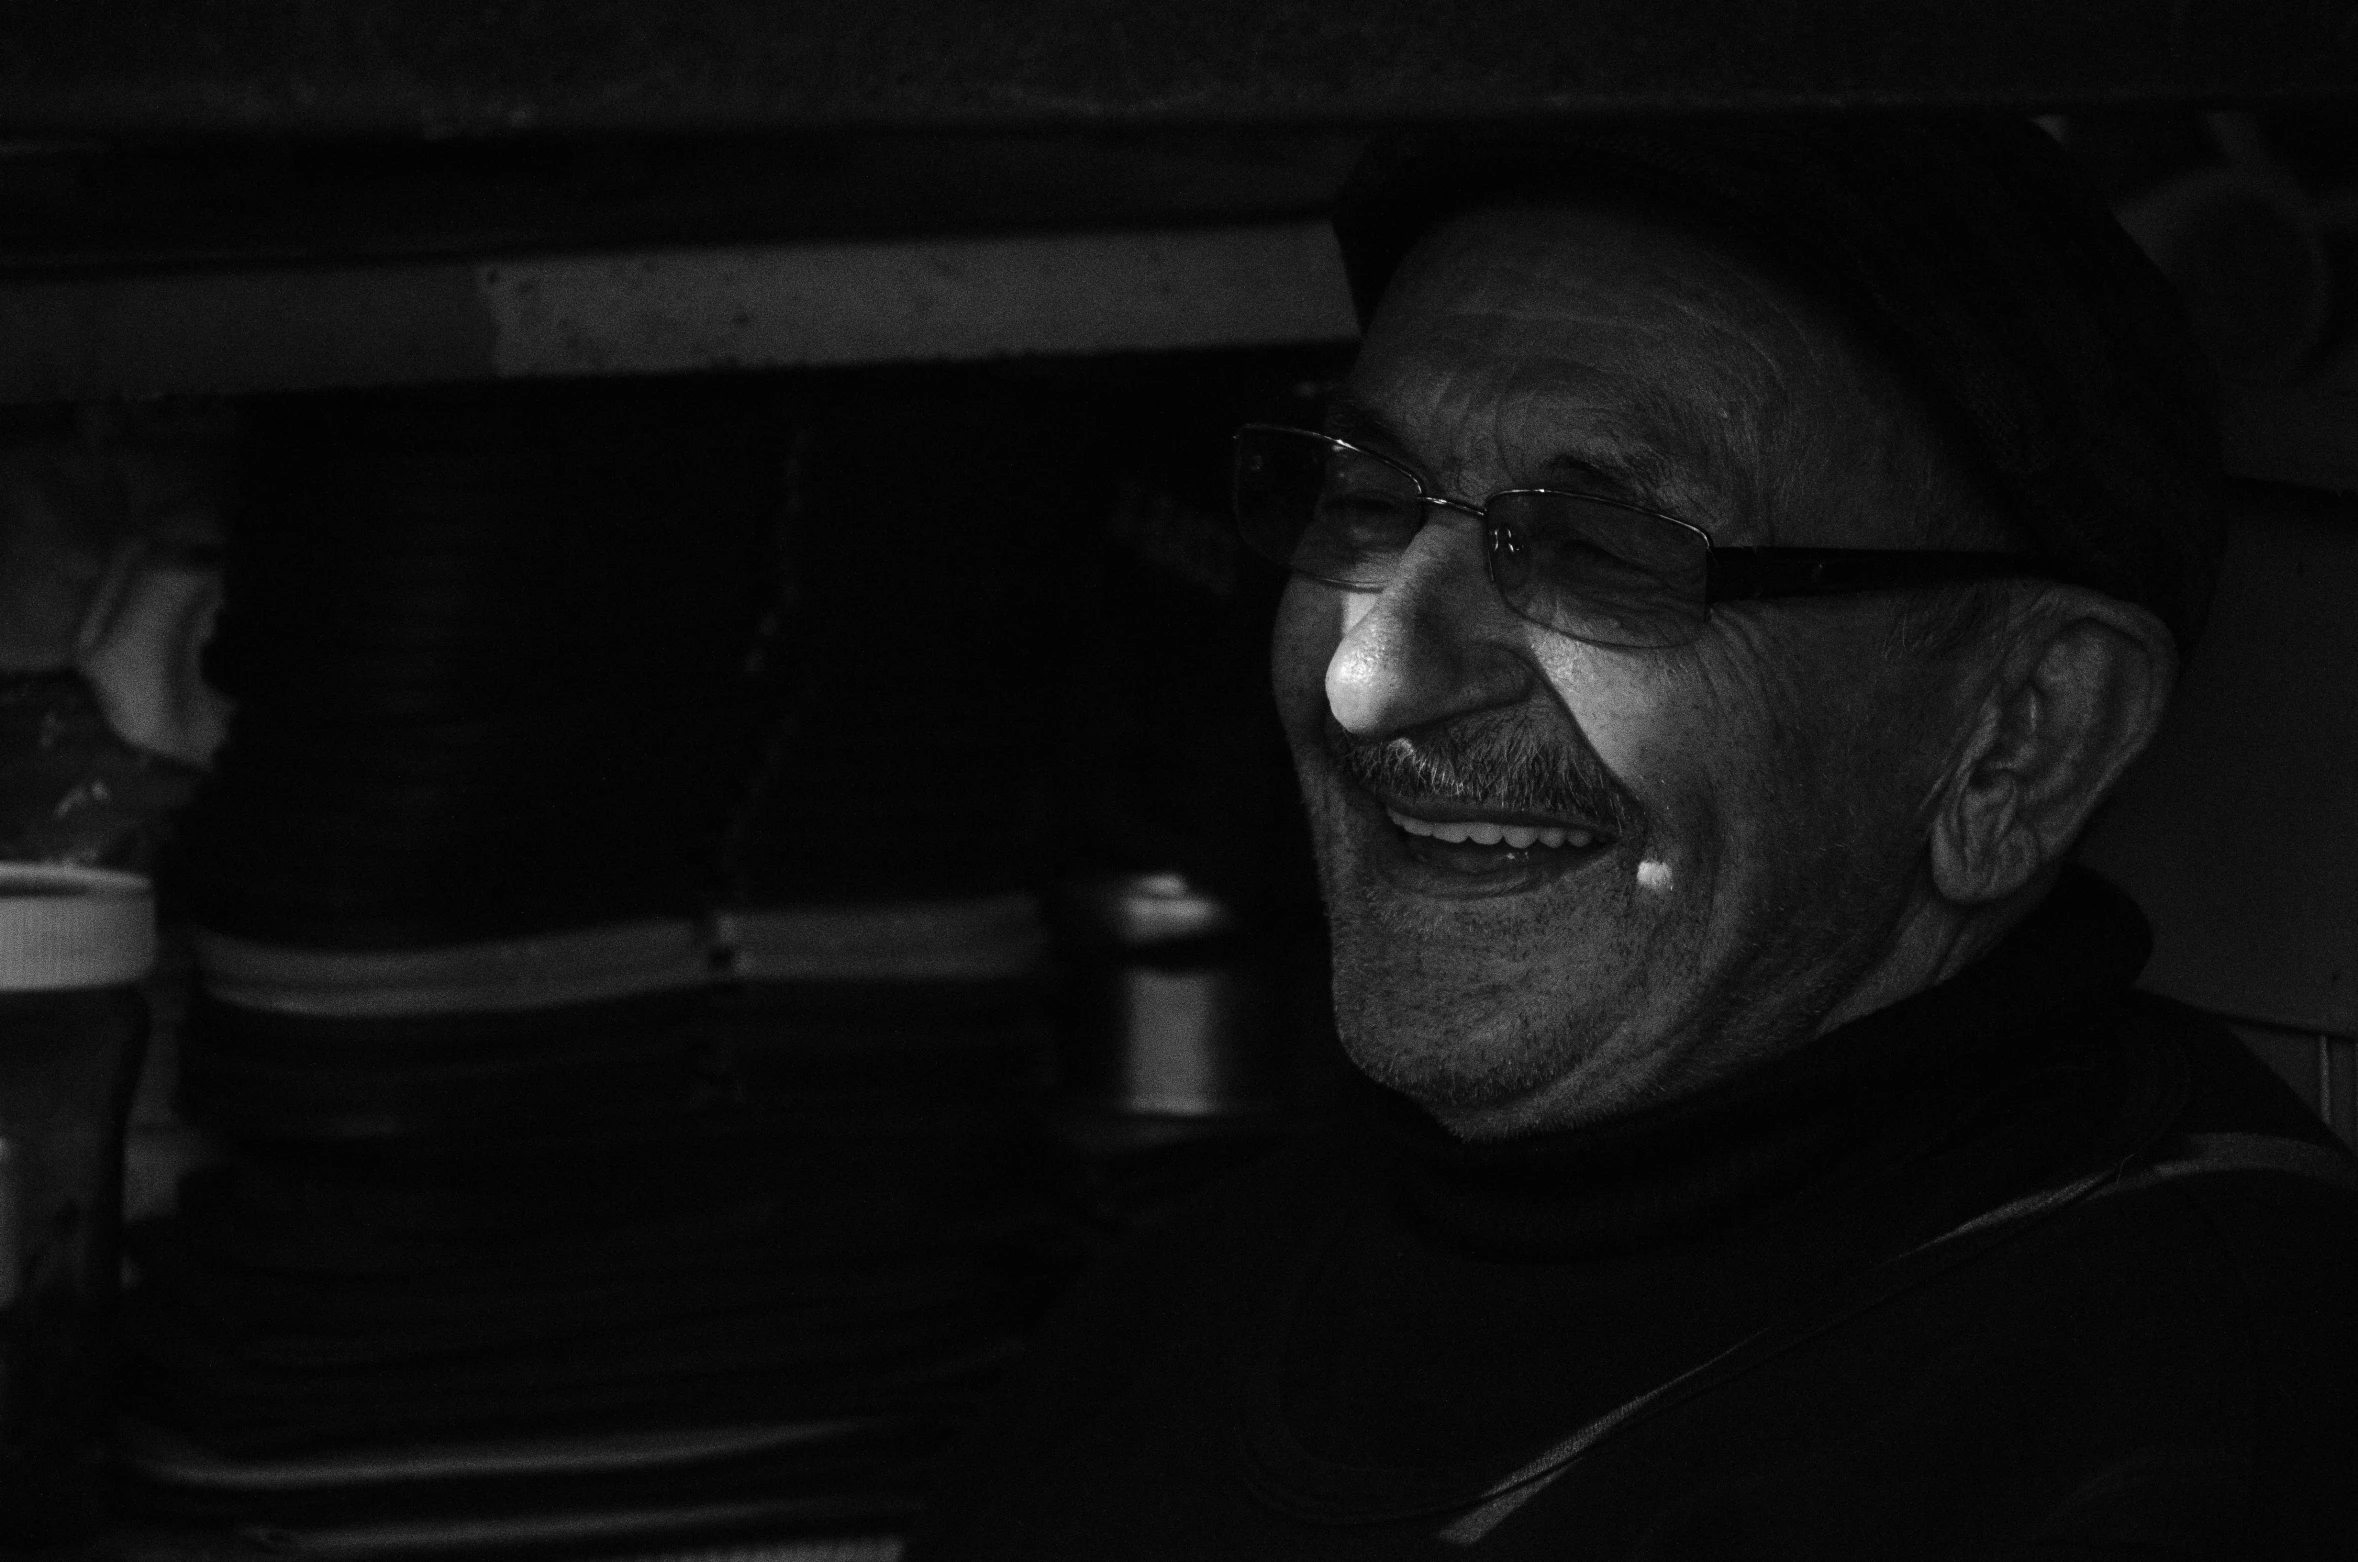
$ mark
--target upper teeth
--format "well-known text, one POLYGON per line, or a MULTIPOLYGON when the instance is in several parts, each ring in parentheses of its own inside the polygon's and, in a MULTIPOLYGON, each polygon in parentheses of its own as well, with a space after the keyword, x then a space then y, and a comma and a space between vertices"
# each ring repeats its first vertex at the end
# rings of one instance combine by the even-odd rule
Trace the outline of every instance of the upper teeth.
POLYGON ((1422 819, 1387 808, 1389 819, 1408 833, 1451 843, 1502 844, 1518 850, 1535 846, 1586 848, 1595 840, 1591 831, 1573 828, 1529 827, 1481 821, 1438 821, 1422 819))

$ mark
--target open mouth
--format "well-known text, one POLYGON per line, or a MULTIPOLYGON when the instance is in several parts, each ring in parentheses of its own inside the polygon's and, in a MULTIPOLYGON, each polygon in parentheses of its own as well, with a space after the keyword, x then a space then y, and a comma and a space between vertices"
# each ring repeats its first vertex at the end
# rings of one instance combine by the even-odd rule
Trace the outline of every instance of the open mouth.
POLYGON ((1514 851, 1591 847, 1600 837, 1599 831, 1576 826, 1523 824, 1483 818, 1452 820, 1423 818, 1389 806, 1385 810, 1394 825, 1410 836, 1456 845, 1501 846, 1514 851))
POLYGON ((1445 880, 1503 888, 1548 878, 1598 858, 1615 843, 1613 835, 1591 824, 1474 809, 1455 804, 1399 803, 1378 799, 1394 838, 1406 860, 1445 880))

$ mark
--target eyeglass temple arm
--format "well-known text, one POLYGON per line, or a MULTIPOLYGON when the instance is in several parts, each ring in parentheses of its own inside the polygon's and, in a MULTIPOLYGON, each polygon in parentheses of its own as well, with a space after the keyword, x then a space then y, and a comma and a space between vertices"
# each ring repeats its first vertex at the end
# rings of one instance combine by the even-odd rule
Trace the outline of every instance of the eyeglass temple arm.
POLYGON ((1779 548, 1714 548, 1710 552, 1705 599, 1710 602, 1787 597, 1833 595, 2009 577, 2052 576, 2052 567, 2029 555, 1994 552, 1935 550, 1779 548))

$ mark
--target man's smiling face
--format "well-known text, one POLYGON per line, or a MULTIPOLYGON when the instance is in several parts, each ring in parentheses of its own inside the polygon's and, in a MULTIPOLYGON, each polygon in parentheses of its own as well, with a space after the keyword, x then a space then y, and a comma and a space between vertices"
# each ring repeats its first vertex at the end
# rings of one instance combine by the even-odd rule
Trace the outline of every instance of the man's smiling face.
MULTIPOLYGON (((1295 577, 1274 638, 1274 688, 1304 789, 1333 933, 1338 1026, 1355 1062, 1468 1136, 1490 1137, 1612 1116, 1722 1074, 1847 1016, 1923 887, 1924 812, 1954 745, 1951 678, 1892 646, 1892 598, 1720 606, 1693 646, 1613 650, 1572 640, 1514 616, 1488 579, 1478 524, 1436 508, 1382 591, 1351 591, 1295 577)), ((1920 547, 1916 520, 1885 502, 1900 424, 1890 381, 1803 297, 1669 225, 1580 207, 1476 211, 1429 234, 1388 289, 1329 431, 1411 465, 1439 492, 1476 504, 1500 489, 1549 485, 1622 498, 1687 519, 1725 545, 1920 547)))

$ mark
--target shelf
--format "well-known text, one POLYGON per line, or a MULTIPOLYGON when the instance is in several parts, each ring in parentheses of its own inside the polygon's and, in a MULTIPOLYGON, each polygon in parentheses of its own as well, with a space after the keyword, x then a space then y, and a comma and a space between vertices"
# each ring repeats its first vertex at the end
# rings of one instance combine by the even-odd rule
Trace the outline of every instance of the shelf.
POLYGON ((1356 330, 1333 237, 1320 220, 1070 233, 643 249, 482 261, 423 260, 366 265, 265 267, 28 278, 0 288, 0 327, 12 348, 0 361, 0 402, 23 403, 130 395, 217 394, 548 376, 640 374, 1196 349, 1350 339, 1356 330))

